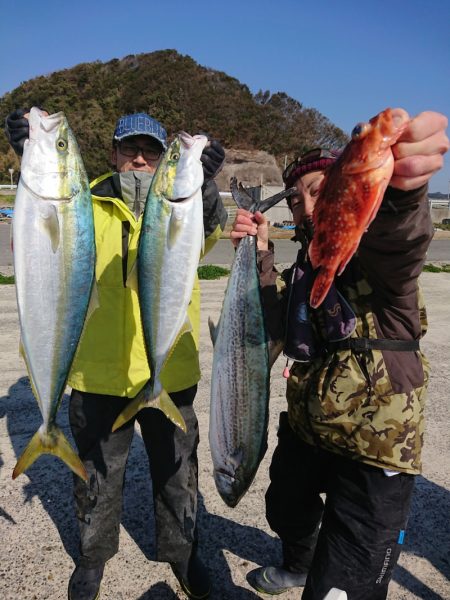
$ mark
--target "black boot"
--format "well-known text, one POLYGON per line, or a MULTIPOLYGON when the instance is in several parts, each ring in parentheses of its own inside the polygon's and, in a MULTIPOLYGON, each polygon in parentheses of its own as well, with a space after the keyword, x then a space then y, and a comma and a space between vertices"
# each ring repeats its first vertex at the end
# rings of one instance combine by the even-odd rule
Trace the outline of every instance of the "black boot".
POLYGON ((97 600, 100 596, 100 585, 102 580, 104 569, 104 565, 100 565, 99 567, 87 568, 80 566, 76 567, 69 581, 68 592, 68 600, 97 600))
POLYGON ((211 584, 208 571, 195 551, 190 559, 184 562, 170 563, 172 570, 179 582, 183 590, 191 600, 203 600, 209 597, 211 589, 211 584))
POLYGON ((274 595, 280 594, 292 588, 301 587, 305 585, 307 577, 307 573, 297 573, 289 571, 281 567, 268 566, 259 568, 248 573, 247 578, 248 582, 259 592, 274 595))

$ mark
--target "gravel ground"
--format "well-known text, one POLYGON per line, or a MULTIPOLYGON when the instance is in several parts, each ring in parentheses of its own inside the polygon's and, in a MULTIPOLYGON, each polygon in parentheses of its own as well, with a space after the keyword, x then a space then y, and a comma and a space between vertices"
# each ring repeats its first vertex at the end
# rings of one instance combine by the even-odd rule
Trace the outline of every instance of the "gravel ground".
MULTIPOLYGON (((41 422, 39 410, 29 387, 23 362, 18 353, 19 338, 14 286, 0 286, 0 415, 0 520, 1 530, 0 561, 0 598, 4 600, 65 600, 67 585, 77 551, 77 532, 71 496, 72 479, 69 470, 55 457, 42 457, 24 474, 12 482, 11 473, 18 456, 41 422)), ((412 599, 450 599, 450 553, 450 474, 448 466, 450 410, 448 401, 449 379, 450 303, 450 274, 423 273, 422 281, 429 308, 430 329, 423 343, 433 367, 428 404, 423 476, 418 478, 404 550, 390 587, 389 600, 412 599)), ((207 325, 208 315, 216 321, 220 311, 226 280, 202 282, 203 300, 201 351, 203 376, 196 401, 201 437, 199 453, 200 505, 200 538, 203 557, 211 571, 214 583, 212 600, 262 598, 247 584, 246 575, 253 567, 280 561, 279 542, 269 529, 264 519, 264 492, 268 484, 268 466, 275 443, 278 414, 285 406, 281 358, 272 370, 272 393, 269 432, 269 449, 250 490, 235 509, 226 508, 214 486, 208 443, 208 404, 212 354, 207 325)), ((107 564, 102 589, 102 600, 185 599, 168 565, 154 562, 151 486, 142 439, 137 430, 130 453, 124 496, 124 504, 119 553, 107 564)), ((69 437, 66 396, 59 411, 58 420, 69 437)), ((299 590, 279 596, 287 600, 298 599, 300 594, 299 590)), ((0 272, 7 274, 9 270, 0 267, 0 272)))

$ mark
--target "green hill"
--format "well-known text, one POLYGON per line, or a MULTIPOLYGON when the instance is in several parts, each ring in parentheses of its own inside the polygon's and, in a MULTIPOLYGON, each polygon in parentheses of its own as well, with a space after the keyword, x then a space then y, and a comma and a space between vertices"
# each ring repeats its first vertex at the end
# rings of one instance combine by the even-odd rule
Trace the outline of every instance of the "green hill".
MULTIPOLYGON (((89 176, 94 177, 108 169, 111 140, 115 122, 120 115, 140 111, 147 112, 161 121, 170 135, 182 129, 191 133, 206 132, 221 141, 226 148, 235 148, 264 150, 275 156, 281 165, 285 155, 292 156, 317 145, 341 146, 347 142, 347 135, 314 108, 305 108, 297 101, 282 92, 273 93, 260 91, 254 96, 246 85, 222 72, 198 65, 190 56, 184 56, 172 49, 130 56, 105 62, 86 63, 27 81, 0 99, 0 124, 9 112, 18 107, 42 106, 49 112, 64 111, 78 139, 89 176)), ((9 183, 8 167, 18 169, 19 164, 8 144, 4 135, 0 135, 0 177, 2 182, 9 183)))

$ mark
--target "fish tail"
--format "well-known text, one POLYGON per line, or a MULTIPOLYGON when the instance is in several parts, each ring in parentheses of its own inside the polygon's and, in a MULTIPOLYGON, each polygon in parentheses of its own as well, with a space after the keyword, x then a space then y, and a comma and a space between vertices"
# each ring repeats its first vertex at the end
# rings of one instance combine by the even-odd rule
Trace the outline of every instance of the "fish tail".
POLYGON ((51 454, 58 457, 77 475, 86 482, 88 480, 88 476, 84 466, 80 459, 61 430, 57 426, 53 425, 48 431, 38 430, 34 435, 18 460, 13 472, 12 477, 14 479, 29 468, 34 463, 37 458, 43 454, 51 454))
POLYGON ((333 276, 331 271, 322 267, 318 273, 316 277, 313 285, 311 290, 310 299, 310 304, 312 308, 316 308, 322 303, 326 296, 332 284, 333 280, 333 276))
POLYGON ((125 408, 119 415, 115 421, 112 428, 113 432, 126 423, 144 408, 155 408, 161 410, 169 420, 186 432, 186 425, 182 415, 165 390, 162 390, 157 396, 153 396, 150 386, 146 385, 143 389, 125 408))

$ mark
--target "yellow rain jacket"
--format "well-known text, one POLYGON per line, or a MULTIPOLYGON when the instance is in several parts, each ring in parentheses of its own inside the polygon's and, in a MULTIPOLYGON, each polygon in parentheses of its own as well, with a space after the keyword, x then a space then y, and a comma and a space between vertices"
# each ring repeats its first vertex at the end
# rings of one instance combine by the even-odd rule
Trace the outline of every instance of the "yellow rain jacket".
MULTIPOLYGON (((96 251, 96 283, 99 305, 86 321, 67 384, 79 391, 133 398, 151 377, 144 342, 138 295, 136 291, 126 286, 126 280, 136 260, 142 216, 137 220, 128 206, 121 198, 120 182, 117 174, 107 173, 91 183, 94 218, 96 251)), ((162 384, 169 393, 185 389, 199 382, 200 374, 198 353, 200 321, 200 285, 196 277, 188 313, 193 330, 182 336, 161 374, 162 384)), ((214 182, 210 181, 203 188, 205 235, 205 253, 211 249, 218 239, 226 221, 226 213, 214 182)))

